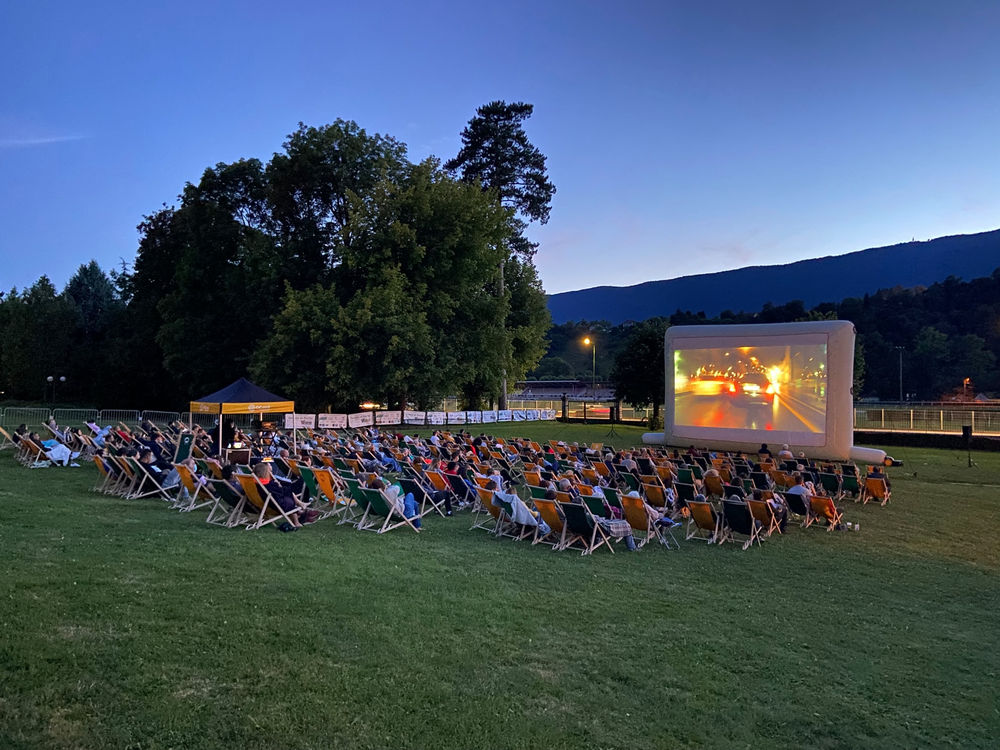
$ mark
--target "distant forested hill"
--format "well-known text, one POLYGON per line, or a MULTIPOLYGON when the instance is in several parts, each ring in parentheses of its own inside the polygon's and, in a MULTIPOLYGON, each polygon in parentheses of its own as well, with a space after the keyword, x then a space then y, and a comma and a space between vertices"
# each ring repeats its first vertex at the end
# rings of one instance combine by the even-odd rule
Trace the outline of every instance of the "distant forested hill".
POLYGON ((801 300, 807 308, 822 302, 862 296, 885 288, 927 286, 952 276, 967 280, 990 275, 1000 264, 1000 230, 975 234, 944 237, 924 242, 913 242, 773 266, 756 266, 722 272, 689 276, 622 287, 603 286, 550 295, 547 302, 555 324, 576 320, 605 320, 613 324, 629 320, 640 321, 657 316, 668 317, 677 310, 704 312, 710 318, 726 311, 757 311, 766 304, 781 305, 792 300, 801 300))

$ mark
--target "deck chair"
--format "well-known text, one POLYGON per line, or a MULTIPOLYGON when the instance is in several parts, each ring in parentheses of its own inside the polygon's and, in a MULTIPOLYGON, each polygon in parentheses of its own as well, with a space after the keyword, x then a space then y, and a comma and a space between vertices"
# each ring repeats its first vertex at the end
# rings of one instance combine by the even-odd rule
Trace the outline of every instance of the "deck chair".
POLYGON ((0 450, 15 448, 17 445, 10 434, 2 427, 0 427, 0 450))
POLYGON ((723 481, 721 476, 708 475, 704 477, 703 482, 705 491, 708 496, 721 498, 728 497, 725 490, 723 481))
POLYGON ((746 491, 742 485, 730 484, 723 484, 723 493, 721 497, 724 499, 731 497, 734 495, 743 498, 748 496, 746 491))
POLYGON ((766 538, 776 531, 781 534, 779 522, 770 504, 765 500, 756 500, 749 497, 746 501, 752 515, 761 525, 762 529, 762 533, 766 538))
POLYGON ((560 506, 565 518, 566 537, 561 549, 568 549, 579 543, 581 550, 581 555, 589 555, 602 546, 606 546, 614 555, 614 550, 608 537, 586 506, 572 503, 562 503, 560 506))
POLYGON ((323 469, 301 466, 300 471, 305 486, 309 491, 312 505, 320 512, 320 518, 325 518, 346 513, 351 503, 351 498, 338 488, 338 483, 333 472, 329 469, 323 469))
POLYGON ((771 485, 769 477, 767 473, 760 471, 755 472, 751 472, 750 477, 754 488, 764 490, 771 489, 771 485))
POLYGON ((192 448, 194 437, 193 433, 186 432, 181 434, 176 447, 173 459, 173 464, 179 464, 191 456, 192 448))
MULTIPOLYGON (((523 506, 523 501, 516 497, 512 500, 508 500, 500 494, 492 492, 492 501, 501 509, 506 520, 506 527, 501 525, 499 535, 509 536, 516 541, 535 536, 537 531, 537 524, 523 524, 514 520, 517 516, 515 505, 519 503, 523 506)), ((525 505, 522 511, 527 512, 527 508, 525 505)))
POLYGON ((613 488, 607 487, 602 489, 605 496, 605 499, 610 507, 617 508, 622 512, 622 517, 624 517, 624 508, 621 502, 621 496, 617 490, 613 488))
POLYGON ((157 496, 166 501, 173 502, 174 498, 170 496, 170 492, 161 485, 161 478, 150 471, 145 464, 134 458, 126 458, 129 464, 136 475, 137 480, 127 496, 128 499, 137 499, 148 497, 157 496))
POLYGON ((443 502, 435 502, 433 498, 416 479, 400 476, 398 480, 402 488, 404 493, 412 493, 420 505, 422 516, 426 506, 430 505, 432 511, 436 512, 442 517, 446 517, 443 502))
POLYGON ((696 496, 696 491, 694 485, 679 482, 674 485, 678 507, 682 507, 694 501, 696 496))
POLYGON ((478 486, 477 491, 478 497, 472 526, 469 530, 480 529, 490 532, 496 536, 500 535, 503 524, 504 512, 502 508, 493 504, 493 491, 478 486))
POLYGON ((291 523, 292 519, 280 506, 277 501, 266 487, 260 483, 253 474, 234 474, 244 492, 246 502, 244 508, 251 520, 247 527, 248 530, 256 530, 273 523, 284 521, 291 523))
POLYGON ((422 516, 422 513, 408 519, 397 504, 389 499, 382 490, 362 487, 360 491, 367 501, 368 507, 356 526, 357 530, 371 530, 377 533, 382 534, 397 528, 407 526, 419 534, 420 530, 413 522, 422 516))
POLYGON ((722 521, 717 543, 722 544, 728 541, 737 542, 737 536, 744 537, 743 550, 748 550, 754 543, 761 544, 761 525, 754 517, 747 503, 724 500, 722 504, 722 521))
POLYGON ((862 501, 863 490, 857 475, 845 473, 841 475, 841 496, 850 495, 854 498, 855 502, 862 501))
POLYGON ((785 503, 790 513, 802 518, 801 526, 806 527, 812 523, 812 514, 807 496, 797 493, 787 492, 780 495, 785 499, 785 503))
POLYGON ((641 491, 641 483, 638 477, 631 473, 630 471, 625 470, 620 472, 619 473, 619 481, 624 482, 630 491, 634 490, 637 491, 641 491))
POLYGON ((550 529, 549 535, 542 535, 540 529, 536 528, 536 534, 532 541, 533 545, 541 543, 548 544, 555 550, 561 549, 566 533, 565 523, 559 512, 557 502, 553 500, 534 499, 532 503, 550 529))
POLYGON ((624 517, 633 530, 637 545, 640 549, 654 538, 669 549, 671 545, 667 537, 673 541, 675 549, 680 547, 670 529, 657 526, 653 520, 642 498, 624 496, 619 499, 624 512, 624 517))
POLYGON ((208 515, 206 522, 211 524, 224 526, 230 528, 239 525, 245 525, 252 522, 244 512, 246 497, 223 479, 209 479, 209 484, 216 499, 208 515))
POLYGON ((835 499, 839 499, 841 492, 841 479, 839 475, 831 473, 825 473, 821 472, 819 475, 820 484, 825 492, 831 497, 835 499))
POLYGON ((581 496, 581 499, 593 515, 597 518, 606 518, 610 517, 604 501, 601 497, 590 495, 588 496, 581 496))
POLYGON ((835 506, 833 498, 811 495, 809 498, 811 520, 808 526, 821 518, 827 519, 827 531, 831 531, 835 530, 836 526, 843 523, 843 511, 835 506))
POLYGON ((891 497, 891 493, 884 478, 869 477, 865 479, 865 483, 864 490, 862 494, 862 500, 865 504, 873 499, 878 500, 881 506, 885 506, 889 501, 891 497))
POLYGON ((199 482, 186 465, 176 463, 175 468, 179 475, 180 481, 175 507, 182 512, 190 512, 202 507, 213 506, 217 501, 208 485, 199 482), (181 500, 181 487, 187 491, 189 497, 185 500, 181 500))
POLYGON ((688 520, 685 539, 689 540, 693 539, 706 541, 710 544, 716 541, 721 526, 721 518, 712 505, 706 501, 691 500, 687 503, 690 513, 688 520))
POLYGON ((646 500, 651 506, 659 508, 665 508, 667 501, 664 490, 659 484, 654 485, 650 484, 642 484, 642 490, 646 500))

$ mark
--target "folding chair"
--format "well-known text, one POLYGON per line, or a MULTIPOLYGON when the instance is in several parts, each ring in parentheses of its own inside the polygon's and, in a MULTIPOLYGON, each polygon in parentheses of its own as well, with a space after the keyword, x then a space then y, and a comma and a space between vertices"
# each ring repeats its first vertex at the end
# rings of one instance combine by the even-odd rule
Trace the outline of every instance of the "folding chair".
POLYGON ((770 504, 765 500, 756 500, 752 498, 748 498, 746 502, 754 518, 761 523, 764 537, 770 536, 775 531, 781 534, 779 522, 770 504))
POLYGON ((568 537, 563 541, 562 549, 567 549, 578 543, 582 545, 581 555, 589 555, 605 544, 614 555, 614 550, 608 537, 586 506, 572 503, 559 504, 565 518, 565 527, 568 537))
POLYGON ((476 506, 473 525, 469 530, 480 529, 490 532, 496 536, 500 536, 503 525, 504 510, 500 507, 493 504, 493 491, 478 486, 477 490, 478 500, 476 506))
POLYGON ((332 470, 301 466, 300 471, 304 485, 310 492, 310 504, 320 512, 320 519, 345 513, 350 505, 350 498, 345 496, 344 491, 339 491, 337 480, 332 470), (321 507, 324 502, 326 507, 321 507))
POLYGON ((179 464, 191 456, 192 446, 194 439, 194 433, 186 432, 181 434, 177 444, 173 460, 173 464, 179 464))
POLYGON ((721 519, 710 502, 692 500, 687 503, 690 512, 686 532, 686 540, 696 539, 706 541, 710 544, 716 541, 720 529, 721 519))
POLYGON ((540 529, 536 529, 536 535, 531 544, 545 543, 551 545, 554 551, 562 549, 563 543, 565 541, 566 529, 563 518, 559 512, 557 502, 553 500, 539 499, 533 499, 533 504, 550 530, 549 535, 541 535, 540 529), (555 541, 551 537, 556 537, 555 541))
POLYGON ((803 527, 808 527, 813 521, 812 512, 806 495, 789 491, 780 495, 785 499, 785 503, 789 510, 789 513, 799 516, 803 519, 801 525, 803 527))
POLYGON ((10 434, 2 427, 0 427, 0 450, 15 448, 17 445, 10 434))
POLYGON ((209 512, 206 522, 211 524, 224 526, 230 528, 239 525, 245 525, 252 522, 245 514, 244 509, 247 500, 244 495, 236 490, 233 486, 223 479, 209 479, 208 482, 212 489, 215 498, 215 502, 209 512))
POLYGON ((292 519, 280 506, 268 489, 258 481, 257 477, 251 474, 234 474, 240 485, 245 496, 245 501, 244 509, 249 508, 251 521, 246 530, 254 530, 259 529, 269 524, 278 522, 284 519, 287 523, 292 523, 292 519))
POLYGON ((810 495, 809 500, 812 519, 811 523, 821 518, 827 519, 827 531, 833 531, 839 525, 843 523, 843 511, 835 506, 833 498, 810 495))
POLYGON ((819 475, 820 485, 827 494, 835 499, 839 499, 841 492, 841 479, 839 475, 831 473, 821 473, 819 475))
POLYGON ((180 479, 179 487, 183 487, 188 493, 188 499, 186 503, 180 499, 182 493, 179 488, 175 507, 184 512, 189 512, 199 508, 215 504, 217 500, 208 486, 199 482, 186 465, 176 463, 175 467, 180 479), (197 502, 200 495, 202 502, 197 502))
POLYGON ((407 526, 419 534, 420 529, 414 524, 414 520, 421 518, 423 514, 419 514, 411 518, 407 518, 401 509, 381 490, 363 487, 359 490, 366 500, 368 505, 363 516, 356 526, 357 530, 371 530, 381 534, 403 526, 407 526), (378 519, 382 520, 381 526, 378 519))
POLYGON ((865 479, 865 485, 862 499, 865 504, 874 498, 879 501, 881 506, 885 506, 889 501, 891 497, 891 493, 884 478, 875 478, 871 477, 865 479))
POLYGON ((721 476, 708 475, 703 478, 704 489, 707 495, 713 497, 722 498, 727 497, 721 476))
POLYGON ((154 475, 141 461, 129 457, 127 460, 137 478, 137 482, 130 490, 126 498, 131 499, 138 499, 146 497, 157 496, 164 500, 172 502, 174 500, 166 489, 161 486, 159 477, 154 475))
POLYGON ((642 499, 627 495, 620 498, 620 503, 624 512, 623 516, 635 532, 641 532, 642 536, 637 538, 637 547, 641 549, 652 539, 656 539, 669 549, 670 545, 666 535, 673 540, 675 548, 680 547, 669 528, 665 529, 657 526, 642 499))
POLYGON ((724 500, 722 504, 722 521, 719 534, 716 541, 719 545, 728 541, 737 542, 736 535, 744 537, 743 550, 745 551, 755 543, 760 545, 761 529, 759 522, 755 519, 747 503, 724 500))
POLYGON ((667 503, 664 489, 658 484, 642 484, 642 490, 647 502, 652 506, 658 508, 665 508, 667 503))
POLYGON ((841 474, 841 496, 849 494, 854 498, 855 502, 862 501, 863 489, 856 474, 841 474))

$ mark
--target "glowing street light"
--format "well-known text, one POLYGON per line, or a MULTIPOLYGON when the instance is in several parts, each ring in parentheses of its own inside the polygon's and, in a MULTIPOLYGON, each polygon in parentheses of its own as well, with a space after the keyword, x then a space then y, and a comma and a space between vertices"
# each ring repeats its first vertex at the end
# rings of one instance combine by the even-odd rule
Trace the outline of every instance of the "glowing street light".
POLYGON ((592 347, 592 390, 596 399, 596 341, 591 339, 589 336, 584 338, 583 344, 592 347))

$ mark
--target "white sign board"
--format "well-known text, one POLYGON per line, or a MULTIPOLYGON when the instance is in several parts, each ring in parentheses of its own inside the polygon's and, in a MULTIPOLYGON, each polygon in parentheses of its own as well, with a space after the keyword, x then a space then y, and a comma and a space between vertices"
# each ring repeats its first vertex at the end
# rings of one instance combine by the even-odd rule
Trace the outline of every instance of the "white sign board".
POLYGON ((369 411, 364 411, 366 412, 355 413, 348 415, 348 423, 349 427, 354 428, 365 426, 370 426, 374 424, 374 417, 373 413, 369 411))
POLYGON ((446 412, 436 412, 428 411, 426 414, 426 421, 428 425, 441 425, 445 424, 446 418, 446 412))
POLYGON ((519 422, 521 421, 525 421, 527 417, 526 416, 527 412, 524 410, 513 410, 513 421, 519 422))
POLYGON ((461 425, 466 423, 466 412, 464 411, 447 412, 447 424, 456 424, 461 425))
POLYGON ((497 413, 494 409, 490 411, 482 411, 482 423, 495 423, 497 420, 497 413))
POLYGON ((315 426, 316 414, 299 414, 285 413, 285 429, 310 429, 315 426))
POLYGON ((513 418, 511 410, 497 410, 497 422, 507 422, 512 421, 513 418))
POLYGON ((402 411, 380 411, 376 413, 376 424, 381 426, 384 425, 397 425, 402 423, 402 411))
POLYGON ((406 425, 421 425, 425 424, 425 412, 419 411, 413 411, 407 410, 403 412, 403 420, 406 425))
POLYGON ((466 420, 468 424, 479 424, 483 422, 483 412, 479 411, 466 411, 466 420))
POLYGON ((540 420, 556 420, 556 410, 552 409, 545 409, 540 411, 540 420))
POLYGON ((343 429, 347 427, 347 414, 319 414, 317 417, 317 426, 321 429, 343 429))

